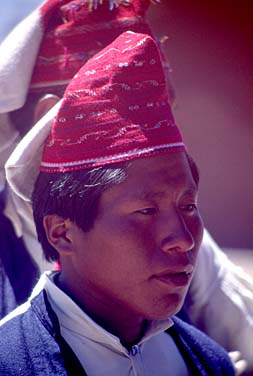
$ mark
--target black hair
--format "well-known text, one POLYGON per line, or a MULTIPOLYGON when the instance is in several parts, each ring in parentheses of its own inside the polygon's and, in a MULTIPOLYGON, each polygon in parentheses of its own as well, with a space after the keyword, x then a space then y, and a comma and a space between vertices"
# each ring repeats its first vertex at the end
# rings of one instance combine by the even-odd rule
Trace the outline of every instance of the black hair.
POLYGON ((127 168, 128 164, 109 166, 85 170, 60 173, 47 173, 41 172, 36 180, 32 197, 33 213, 38 237, 43 249, 45 257, 48 261, 54 261, 59 259, 59 254, 49 243, 46 235, 43 223, 43 219, 46 215, 55 214, 60 216, 65 219, 69 219, 85 232, 89 231, 93 226, 97 213, 99 199, 102 193, 114 185, 123 182, 127 175, 127 168))
MULTIPOLYGON (((65 219, 69 219, 85 232, 88 232, 94 224, 97 215, 99 200, 103 192, 111 187, 124 181, 127 176, 127 170, 131 162, 119 164, 110 166, 100 167, 91 169, 61 173, 48 173, 40 172, 36 181, 32 197, 33 212, 38 238, 42 246, 45 257, 48 261, 55 261, 59 259, 59 255, 55 248, 49 244, 43 223, 43 219, 46 215, 55 214, 60 216, 65 219)), ((191 156, 187 154, 188 160, 194 181, 198 186, 199 180, 199 174, 197 166, 191 156)))

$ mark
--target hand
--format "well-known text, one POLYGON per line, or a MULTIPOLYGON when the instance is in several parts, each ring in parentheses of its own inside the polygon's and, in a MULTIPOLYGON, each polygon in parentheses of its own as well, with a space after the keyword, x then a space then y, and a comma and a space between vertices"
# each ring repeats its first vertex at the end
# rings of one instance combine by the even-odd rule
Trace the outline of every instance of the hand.
POLYGON ((243 375, 243 373, 247 368, 247 361, 241 358, 241 353, 238 351, 233 351, 228 353, 232 362, 234 366, 236 375, 237 376, 243 375))

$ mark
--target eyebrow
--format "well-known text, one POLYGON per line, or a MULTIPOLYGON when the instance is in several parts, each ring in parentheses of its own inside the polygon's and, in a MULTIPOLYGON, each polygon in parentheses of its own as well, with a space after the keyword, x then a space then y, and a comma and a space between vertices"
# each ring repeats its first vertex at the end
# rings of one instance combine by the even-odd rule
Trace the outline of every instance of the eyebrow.
MULTIPOLYGON (((138 193, 131 198, 132 199, 145 201, 145 200, 149 201, 148 200, 160 199, 165 198, 167 194, 165 190, 163 191, 151 192, 153 191, 147 191, 143 190, 143 191, 138 194, 138 193)), ((197 195, 199 191, 198 188, 199 187, 191 186, 190 186, 183 192, 183 196, 193 196, 197 195)))

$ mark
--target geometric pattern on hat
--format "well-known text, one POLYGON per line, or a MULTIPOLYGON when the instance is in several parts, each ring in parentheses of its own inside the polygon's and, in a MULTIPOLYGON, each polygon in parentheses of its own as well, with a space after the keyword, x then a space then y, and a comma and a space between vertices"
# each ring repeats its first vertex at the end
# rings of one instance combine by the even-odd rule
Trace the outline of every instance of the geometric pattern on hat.
POLYGON ((169 102, 168 91, 159 49, 155 41, 148 35, 130 32, 124 32, 116 40, 89 60, 74 77, 65 92, 62 103, 44 147, 41 165, 41 171, 50 172, 69 171, 90 168, 159 154, 186 150, 179 130, 175 123, 169 102))
POLYGON ((47 0, 39 9, 43 26, 44 34, 34 69, 30 87, 30 90, 41 90, 45 87, 58 87, 64 85, 66 86, 75 73, 80 69, 87 60, 109 44, 118 36, 127 30, 152 35, 151 30, 145 18, 146 13, 150 4, 150 0, 117 0, 114 5, 112 0, 94 1, 94 9, 90 8, 91 0, 77 0, 73 1, 65 0, 47 0))

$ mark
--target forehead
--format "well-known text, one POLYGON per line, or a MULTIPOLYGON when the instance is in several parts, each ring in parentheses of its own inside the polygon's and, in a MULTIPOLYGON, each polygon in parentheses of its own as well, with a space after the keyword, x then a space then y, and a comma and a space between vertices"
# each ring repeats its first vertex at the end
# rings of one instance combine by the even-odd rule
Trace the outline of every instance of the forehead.
POLYGON ((102 195, 102 202, 110 201, 125 200, 130 198, 143 199, 177 193, 182 193, 191 191, 196 193, 197 187, 192 175, 188 160, 184 152, 176 152, 170 154, 141 159, 131 162, 127 172, 127 177, 125 181, 111 188, 102 195))

